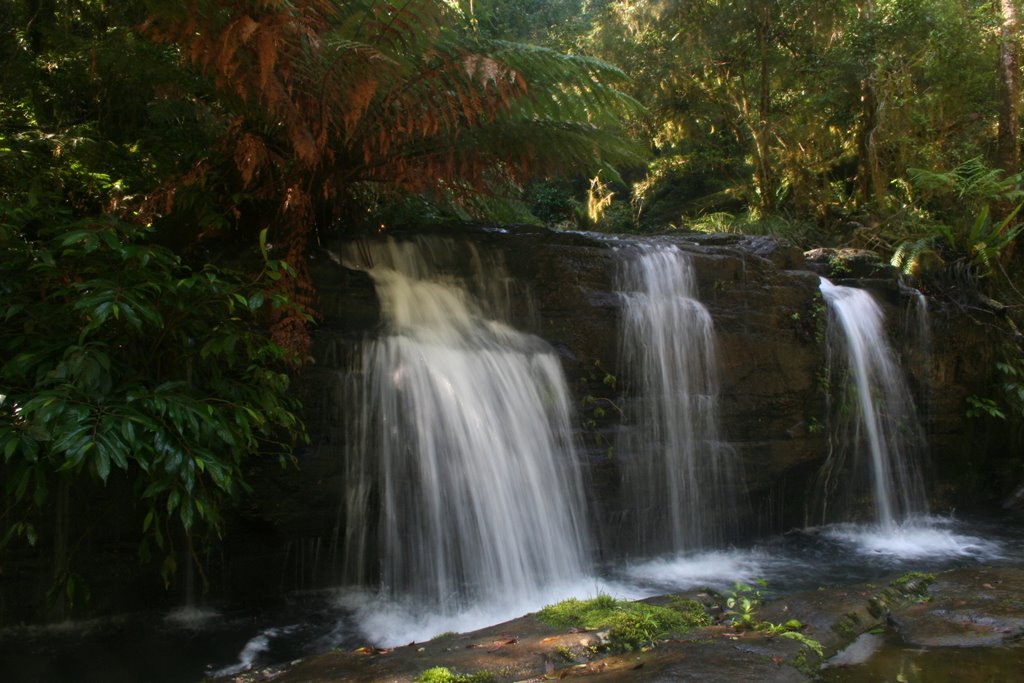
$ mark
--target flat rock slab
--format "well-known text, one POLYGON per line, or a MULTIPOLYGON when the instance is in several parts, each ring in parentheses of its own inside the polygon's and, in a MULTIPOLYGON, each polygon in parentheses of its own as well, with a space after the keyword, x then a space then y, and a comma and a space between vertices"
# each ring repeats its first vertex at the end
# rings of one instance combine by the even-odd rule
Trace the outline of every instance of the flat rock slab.
POLYGON ((927 602, 910 605, 894 610, 892 617, 901 637, 906 643, 923 647, 990 647, 1021 639, 1024 635, 1024 571, 1018 568, 1002 567, 956 570, 938 575, 930 588, 931 599, 927 602))
POLYGON ((660 641, 653 648, 630 653, 600 656, 584 661, 584 657, 571 658, 567 656, 587 649, 596 640, 593 633, 565 633, 545 627, 530 616, 500 625, 500 632, 487 629, 465 636, 450 636, 424 644, 408 646, 389 651, 332 652, 298 663, 284 672, 244 680, 271 680, 284 683, 339 681, 381 681, 410 682, 430 667, 443 666, 456 673, 492 672, 498 681, 539 681, 586 677, 612 682, 625 681, 700 681, 708 683, 734 683, 738 680, 755 680, 767 683, 787 683, 809 680, 806 676, 786 662, 801 648, 797 642, 779 638, 768 638, 758 633, 738 633, 718 627, 703 629, 688 639, 660 641))

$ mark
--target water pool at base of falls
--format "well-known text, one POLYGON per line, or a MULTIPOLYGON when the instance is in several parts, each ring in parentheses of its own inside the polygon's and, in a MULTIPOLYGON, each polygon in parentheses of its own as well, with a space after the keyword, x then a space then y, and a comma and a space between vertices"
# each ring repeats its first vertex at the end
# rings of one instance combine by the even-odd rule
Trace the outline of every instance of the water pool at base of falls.
POLYGON ((384 598, 368 589, 336 589, 295 594, 277 608, 258 613, 211 608, 125 615, 103 620, 47 626, 17 627, 0 630, 0 679, 16 681, 134 682, 179 683, 282 664, 334 648, 353 649, 364 646, 388 647, 426 641, 444 632, 474 630, 520 616, 567 597, 592 597, 600 593, 630 599, 709 587, 726 591, 736 582, 767 581, 766 595, 869 581, 910 571, 934 572, 953 567, 994 564, 1024 565, 1024 526, 1019 518, 991 517, 971 519, 933 516, 910 520, 893 529, 843 524, 796 530, 748 546, 619 562, 604 567, 598 573, 556 586, 538 587, 533 603, 493 595, 472 607, 447 614, 409 602, 384 598))

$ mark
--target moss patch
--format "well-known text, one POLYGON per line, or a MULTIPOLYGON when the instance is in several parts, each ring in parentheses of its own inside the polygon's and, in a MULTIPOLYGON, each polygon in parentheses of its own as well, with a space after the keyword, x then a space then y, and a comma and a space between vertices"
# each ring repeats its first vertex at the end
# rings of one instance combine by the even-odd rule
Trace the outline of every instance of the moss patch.
POLYGON ((864 629, 864 625, 859 615, 855 612, 848 612, 835 621, 831 627, 834 632, 844 639, 851 641, 857 637, 864 629))
POLYGON ((908 572, 891 582, 889 586, 869 599, 868 611, 874 618, 881 618, 888 614, 893 607, 918 602, 923 602, 929 599, 929 588, 935 579, 935 575, 919 572, 908 572))
POLYGON ((498 679, 492 672, 480 671, 473 674, 457 674, 445 667, 438 666, 429 669, 420 674, 416 679, 416 683, 492 683, 498 679))
POLYGON ((918 597, 927 595, 929 587, 935 580, 935 574, 918 572, 909 572, 899 577, 892 582, 891 586, 906 595, 918 596, 918 597))
POLYGON ((654 605, 642 602, 623 601, 601 594, 590 600, 569 599, 543 608, 536 614, 539 620, 551 626, 592 630, 607 630, 613 648, 629 650, 672 633, 681 634, 709 624, 711 619, 699 603, 673 596, 667 605, 654 605))

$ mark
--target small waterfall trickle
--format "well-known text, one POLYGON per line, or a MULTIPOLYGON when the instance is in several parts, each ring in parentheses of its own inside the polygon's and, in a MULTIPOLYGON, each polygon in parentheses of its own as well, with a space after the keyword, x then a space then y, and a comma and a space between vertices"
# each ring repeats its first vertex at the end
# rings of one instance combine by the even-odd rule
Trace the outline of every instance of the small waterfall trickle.
POLYGON ((822 488, 819 492, 822 521, 843 519, 837 515, 858 516, 857 509, 870 504, 872 519, 855 521, 873 521, 884 531, 891 531, 911 517, 927 513, 927 503, 918 458, 923 440, 914 404, 902 370, 885 336, 883 311, 867 291, 833 284, 822 277, 820 288, 829 310, 828 354, 832 404, 830 411, 830 453, 822 472, 822 488))
POLYGON ((445 249, 467 249, 439 239, 414 242, 360 243, 343 258, 348 265, 365 268, 374 280, 385 326, 380 338, 368 341, 352 383, 351 410, 357 413, 347 454, 345 553, 350 557, 348 580, 355 582, 378 580, 386 597, 414 602, 433 612, 451 612, 493 602, 527 601, 552 585, 581 578, 590 564, 582 490, 570 428, 571 402, 559 360, 544 340, 515 330, 492 315, 508 306, 508 283, 500 263, 486 261, 477 254, 445 254, 445 249), (474 263, 473 273, 462 279, 435 270, 436 262, 474 263))
POLYGON ((621 353, 627 387, 633 396, 626 410, 627 427, 616 449, 623 463, 623 485, 626 531, 632 549, 643 554, 700 550, 723 543, 735 522, 739 487, 731 450, 719 439, 717 414, 718 378, 714 330, 710 314, 696 297, 696 279, 687 255, 672 245, 649 245, 625 263, 621 275, 622 306, 621 353))

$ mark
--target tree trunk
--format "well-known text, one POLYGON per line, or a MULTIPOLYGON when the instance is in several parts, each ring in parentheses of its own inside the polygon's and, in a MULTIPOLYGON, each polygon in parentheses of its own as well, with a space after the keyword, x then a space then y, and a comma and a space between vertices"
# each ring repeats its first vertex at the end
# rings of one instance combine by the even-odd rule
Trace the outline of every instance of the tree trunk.
POLYGON ((770 151, 771 130, 770 123, 770 102, 771 86, 770 81, 771 73, 769 61, 768 45, 771 18, 768 7, 763 7, 757 30, 757 35, 759 50, 759 77, 757 99, 757 121, 752 125, 757 167, 755 173, 759 194, 759 205, 762 215, 770 214, 775 210, 774 180, 771 166, 770 151))
POLYGON ((56 0, 26 0, 28 23, 26 28, 30 47, 34 54, 40 54, 46 49, 55 25, 56 15, 56 0))
POLYGON ((869 75, 861 81, 860 96, 861 108, 860 129, 858 133, 858 185, 861 202, 865 205, 869 204, 876 195, 881 173, 876 144, 874 138, 878 126, 877 105, 874 88, 872 83, 873 75, 869 75))
POLYGON ((1020 150, 1018 142, 1020 101, 1018 20, 1014 0, 998 0, 1001 24, 999 64, 999 74, 1001 86, 1001 102, 998 127, 998 152, 1000 166, 1009 174, 1017 173, 1020 169, 1020 150))
MULTIPOLYGON (((861 106, 860 125, 857 137, 858 149, 858 188, 861 201, 865 206, 882 198, 888 189, 879 157, 876 135, 881 125, 880 109, 875 84, 878 75, 877 68, 869 61, 862 65, 866 72, 860 82, 860 100, 861 106)), ((875 4, 873 0, 868 0, 859 7, 862 22, 867 23, 874 19, 875 4)))

